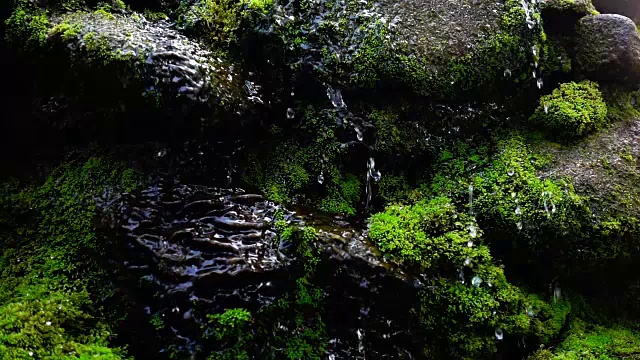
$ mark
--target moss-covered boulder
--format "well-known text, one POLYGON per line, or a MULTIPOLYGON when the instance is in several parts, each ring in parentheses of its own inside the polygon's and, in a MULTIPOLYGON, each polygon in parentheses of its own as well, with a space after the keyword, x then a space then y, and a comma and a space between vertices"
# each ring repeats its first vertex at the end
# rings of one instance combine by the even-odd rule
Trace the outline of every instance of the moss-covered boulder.
POLYGON ((241 112, 257 97, 252 97, 234 66, 178 32, 165 22, 151 22, 138 13, 121 14, 104 7, 97 10, 60 13, 41 8, 29 2, 17 1, 12 15, 7 22, 7 39, 15 50, 21 53, 28 70, 42 75, 33 88, 36 118, 43 118, 43 122, 54 128, 84 129, 86 138, 93 138, 107 133, 117 137, 175 134, 186 129, 198 129, 232 117, 241 112))
POLYGON ((607 108, 597 84, 589 81, 584 81, 580 83, 571 83, 561 84, 559 88, 555 89, 552 94, 541 97, 539 106, 530 121, 540 125, 556 138, 566 141, 589 134, 600 129, 606 124, 607 114, 607 108))
POLYGON ((580 17, 588 15, 595 15, 596 10, 590 0, 547 0, 542 2, 541 8, 544 16, 545 12, 561 14, 564 13, 568 15, 573 14, 576 16, 580 17))
POLYGON ((606 14, 604 15, 588 16, 581 19, 577 29, 576 41, 575 70, 578 76, 607 83, 626 82, 633 84, 638 82, 640 78, 640 36, 634 22, 629 18, 619 15, 606 14))

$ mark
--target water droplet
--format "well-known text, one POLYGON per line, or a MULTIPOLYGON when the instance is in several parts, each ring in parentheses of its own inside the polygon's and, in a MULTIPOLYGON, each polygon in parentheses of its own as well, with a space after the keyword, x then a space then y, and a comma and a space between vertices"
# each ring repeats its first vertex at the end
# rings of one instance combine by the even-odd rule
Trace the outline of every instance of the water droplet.
POLYGON ((473 247, 474 243, 472 240, 469 240, 467 244, 467 245, 469 248, 473 247))
POLYGON ((355 126, 354 129, 356 133, 356 136, 358 141, 362 141, 364 137, 363 138, 363 133, 361 129, 359 127, 355 126))
POLYGON ((535 313, 532 307, 530 306, 528 306, 526 310, 527 315, 530 317, 534 317, 535 315, 535 313))
POLYGON ((516 225, 517 225, 517 229, 519 230, 522 230, 523 226, 523 225, 522 221, 518 221, 516 225))
POLYGON ((292 97, 296 94, 294 92, 293 90, 290 94, 292 97))
POLYGON ((324 177, 322 173, 318 175, 317 180, 319 184, 323 184, 324 180, 324 177))
POLYGON ((295 113, 293 109, 292 108, 288 108, 286 113, 287 119, 293 119, 295 115, 295 113))
POLYGON ((495 331, 495 335, 497 340, 503 340, 504 334, 503 335, 503 330, 500 328, 496 328, 495 331))
POLYGON ((506 68, 508 69, 505 69, 504 73, 504 77, 506 78, 511 77, 512 74, 510 69, 506 68))
POLYGON ((478 276, 474 276, 472 279, 472 285, 475 287, 479 287, 481 285, 482 281, 482 279, 478 276))
POLYGON ((557 285, 554 287, 554 291, 553 294, 554 300, 557 300, 561 298, 561 289, 559 285, 557 285))
POLYGON ((477 235, 477 229, 475 225, 472 224, 468 226, 469 231, 469 235, 471 238, 475 238, 477 235))
POLYGON ((515 170, 511 168, 509 169, 508 169, 507 173, 509 176, 513 176, 515 174, 515 170))

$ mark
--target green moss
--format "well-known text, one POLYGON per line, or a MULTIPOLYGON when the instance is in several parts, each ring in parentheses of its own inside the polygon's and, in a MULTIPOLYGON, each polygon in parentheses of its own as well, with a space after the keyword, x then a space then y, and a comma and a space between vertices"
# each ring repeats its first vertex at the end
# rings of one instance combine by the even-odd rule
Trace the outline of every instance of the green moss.
POLYGON ((245 349, 249 343, 253 340, 253 336, 250 330, 252 319, 251 313, 245 309, 239 308, 226 309, 222 314, 207 314, 207 320, 214 330, 213 336, 219 341, 223 342, 223 348, 225 349, 220 352, 212 354, 208 359, 248 360, 250 357, 245 349))
POLYGON ((165 13, 152 11, 148 9, 145 9, 144 14, 145 18, 150 21, 164 20, 168 20, 169 18, 165 13))
POLYGON ((201 0, 193 5, 185 2, 181 3, 177 23, 180 27, 200 38, 214 49, 226 47, 236 40, 236 32, 239 27, 241 18, 241 10, 242 2, 230 0, 201 0))
POLYGON ((640 91, 629 91, 628 89, 620 88, 614 88, 604 90, 604 96, 607 107, 608 118, 612 121, 624 121, 640 117, 640 91))
POLYGON ((49 32, 49 36, 61 36, 63 40, 69 40, 78 37, 81 29, 81 25, 77 23, 73 23, 65 21, 58 24, 52 28, 49 32))
POLYGON ((590 81, 585 81, 578 83, 573 82, 562 84, 549 95, 540 98, 540 104, 530 121, 543 126, 548 132, 561 139, 571 139, 592 133, 606 126, 607 107, 603 100, 602 95, 597 84, 590 81))
POLYGON ((636 358, 638 353, 640 353, 640 335, 638 332, 618 324, 606 327, 592 324, 576 318, 571 324, 568 335, 565 340, 552 350, 542 350, 535 354, 531 359, 548 360, 598 360, 631 359, 636 358))
POLYGON ((545 304, 537 298, 529 300, 522 291, 508 283, 501 267, 495 264, 487 246, 483 245, 482 233, 471 216, 459 213, 450 199, 438 197, 429 200, 423 200, 409 206, 391 205, 383 212, 373 215, 370 220, 369 236, 382 252, 394 256, 406 265, 423 274, 427 280, 426 290, 420 293, 420 303, 417 313, 423 330, 427 332, 425 354, 431 358, 447 357, 465 359, 478 359, 496 352, 497 341, 494 332, 501 331, 509 337, 532 336, 538 342, 543 335, 560 329, 550 329, 544 317, 534 321, 526 311, 534 307, 538 312, 545 304))
POLYGON ((319 205, 319 209, 325 212, 336 214, 345 214, 351 216, 356 215, 356 205, 361 197, 362 191, 362 184, 356 176, 352 174, 347 174, 344 180, 333 178, 332 183, 328 185, 329 195, 321 200, 319 205))
POLYGON ((550 11, 562 13, 567 14, 573 14, 580 17, 596 13, 596 9, 592 4, 590 0, 585 1, 583 0, 551 0, 542 3, 542 11, 550 11))
POLYGON ((15 1, 14 9, 10 16, 6 21, 6 32, 5 37, 7 41, 17 47, 21 48, 26 51, 31 51, 39 48, 45 45, 50 24, 46 11, 35 6, 32 2, 26 1, 15 1))
POLYGON ((518 77, 521 73, 529 74, 527 67, 529 60, 528 52, 521 49, 530 48, 535 43, 540 41, 541 34, 538 29, 528 32, 525 13, 519 1, 507 0, 505 4, 505 12, 501 20, 500 29, 471 52, 458 58, 454 58, 443 64, 428 58, 422 58, 411 53, 407 48, 399 47, 395 43, 391 47, 388 31, 382 25, 372 30, 355 56, 353 63, 354 75, 351 79, 357 86, 368 88, 377 88, 381 83, 398 82, 418 94, 439 99, 455 99, 484 96, 494 93, 510 82, 519 82, 518 77), (504 74, 507 69, 514 74, 515 80, 509 78, 505 79, 504 74))
POLYGON ((0 353, 7 359, 26 358, 30 352, 37 358, 79 358, 98 357, 106 359, 122 359, 122 351, 108 347, 111 331, 100 310, 90 299, 109 297, 111 291, 104 283, 106 269, 97 261, 104 251, 94 231, 94 217, 98 208, 96 197, 112 191, 127 191, 136 186, 137 180, 133 172, 100 159, 91 159, 83 164, 71 164, 60 166, 41 186, 23 189, 15 188, 2 194, 0 202, 11 217, 4 222, 10 225, 10 230, 1 234, 0 240, 4 246, 0 259, 0 353))

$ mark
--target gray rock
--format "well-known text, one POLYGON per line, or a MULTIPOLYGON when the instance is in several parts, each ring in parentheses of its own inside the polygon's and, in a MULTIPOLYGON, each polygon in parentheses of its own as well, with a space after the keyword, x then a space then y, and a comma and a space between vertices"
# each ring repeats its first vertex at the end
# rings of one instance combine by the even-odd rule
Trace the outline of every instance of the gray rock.
POLYGON ((611 13, 623 15, 628 17, 635 21, 636 23, 640 23, 640 1, 634 0, 593 0, 593 3, 598 11, 602 13, 611 13))
POLYGON ((576 48, 575 69, 578 76, 604 82, 620 82, 637 83, 640 79, 640 36, 633 21, 626 17, 620 15, 607 14, 603 15, 588 16, 581 19, 578 24, 576 38, 576 48))

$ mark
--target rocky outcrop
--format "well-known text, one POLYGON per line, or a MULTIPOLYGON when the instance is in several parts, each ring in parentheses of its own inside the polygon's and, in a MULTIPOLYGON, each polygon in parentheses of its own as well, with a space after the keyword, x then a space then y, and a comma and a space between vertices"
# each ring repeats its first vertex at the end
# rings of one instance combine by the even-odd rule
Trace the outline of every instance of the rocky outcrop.
POLYGON ((41 76, 33 94, 34 112, 40 123, 55 129, 80 131, 83 138, 92 139, 106 137, 166 137, 169 132, 174 136, 178 133, 197 131, 203 127, 218 124, 243 112, 253 104, 261 101, 252 82, 243 80, 235 66, 174 29, 165 21, 149 21, 138 13, 120 14, 100 10, 93 12, 77 12, 51 16, 46 20, 38 46, 30 48, 35 70, 41 76))
POLYGON ((593 3, 597 9, 601 13, 610 13, 623 15, 633 19, 636 23, 640 24, 640 2, 633 0, 593 0, 593 3))
POLYGON ((576 38, 575 72, 581 77, 604 82, 620 82, 637 83, 640 79, 640 36, 634 23, 630 19, 620 15, 605 14, 607 15, 586 16, 579 21, 576 38))
MULTIPOLYGON (((571 178, 578 193, 590 196, 594 201, 593 205, 599 208, 597 212, 604 211, 615 211, 638 217, 640 213, 640 189, 638 185, 640 181, 640 120, 628 122, 622 122, 607 130, 603 131, 576 145, 564 148, 547 147, 542 151, 551 156, 554 160, 551 166, 539 175, 556 179, 571 178)), ((636 103, 636 99, 632 98, 631 102, 636 103)))

